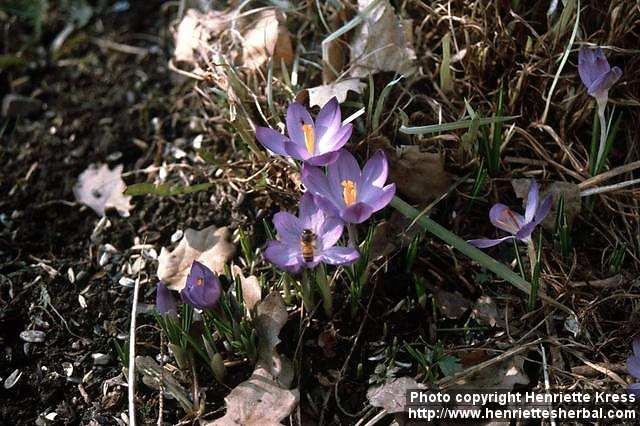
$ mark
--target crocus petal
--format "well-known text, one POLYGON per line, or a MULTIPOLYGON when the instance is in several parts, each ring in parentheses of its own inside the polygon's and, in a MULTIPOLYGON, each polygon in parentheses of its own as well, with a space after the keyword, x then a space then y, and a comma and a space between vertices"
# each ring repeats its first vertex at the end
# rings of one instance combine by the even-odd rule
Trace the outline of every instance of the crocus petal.
POLYGON ((292 272, 300 270, 299 258, 300 252, 299 247, 296 251, 295 246, 288 245, 278 241, 273 240, 269 242, 264 254, 265 259, 282 269, 292 272))
POLYGON ((298 160, 305 161, 311 157, 311 156, 304 145, 300 145, 292 141, 288 141, 288 142, 284 144, 284 148, 287 155, 293 158, 298 160))
POLYGON ((198 261, 194 261, 188 274, 185 287, 181 291, 181 295, 184 301, 199 309, 213 309, 217 303, 221 293, 221 286, 218 277, 206 266, 198 261))
POLYGON ((337 201, 342 205, 344 205, 344 201, 342 195, 343 191, 342 182, 346 180, 350 180, 357 184, 360 183, 361 177, 361 172, 357 161, 353 155, 344 149, 339 151, 339 155, 335 162, 328 166, 327 175, 328 175, 331 191, 337 201))
POLYGON ((379 188, 375 186, 368 186, 361 192, 359 198, 362 202, 367 204, 371 207, 373 212, 377 212, 387 206, 391 202, 396 190, 395 184, 389 184, 383 188, 379 188))
POLYGON ((514 238, 513 236, 508 236, 503 238, 497 239, 478 239, 468 240, 467 242, 471 245, 478 248, 486 248, 494 246, 499 244, 505 241, 510 240, 514 238))
POLYGON ((325 213, 317 205, 314 196, 308 190, 302 197, 300 201, 299 214, 300 224, 303 229, 309 229, 318 235, 318 231, 325 219, 325 213))
POLYGON ((384 186, 388 176, 388 163, 386 155, 383 150, 378 150, 366 163, 362 171, 362 181, 381 188, 384 186))
POLYGON ((524 218, 520 215, 514 212, 509 208, 506 205, 498 203, 492 207, 489 213, 491 223, 496 227, 512 234, 516 234, 518 231, 525 223, 524 218))
POLYGON ((315 125, 316 139, 318 142, 320 152, 326 152, 321 149, 323 140, 329 139, 341 128, 341 113, 337 99, 334 97, 322 107, 315 120, 315 125))
POLYGON ((531 222, 533 219, 535 214, 538 207, 539 189, 537 182, 533 180, 530 185, 526 204, 525 219, 526 222, 531 222))
POLYGON ((288 244, 295 244, 299 243, 300 238, 303 228, 299 219, 290 213, 286 212, 277 212, 273 218, 273 222, 280 240, 288 244))
POLYGON ((336 203, 322 196, 315 196, 316 202, 319 208, 323 210, 327 216, 333 216, 340 217, 340 208, 343 207, 336 204, 336 203))
POLYGON ((636 395, 640 396, 640 383, 635 383, 628 386, 628 392, 636 395))
MULTIPOLYGON (((301 179, 306 188, 313 194, 324 198, 325 199, 330 201, 337 206, 339 202, 333 192, 327 177, 320 168, 304 164, 301 173, 301 179)), ((324 209, 324 205, 320 207, 324 209)))
POLYGON ((177 305, 174 297, 172 293, 162 281, 158 281, 156 288, 156 308, 158 312, 162 315, 177 316, 177 305))
POLYGON ((352 223, 356 224, 361 223, 368 219, 374 212, 372 208, 368 205, 362 202, 358 202, 345 208, 341 213, 341 217, 344 221, 348 223, 352 223))
POLYGON ((619 67, 615 67, 598 78, 589 86, 587 86, 589 95, 596 97, 608 97, 608 91, 619 79, 622 75, 622 71, 619 67))
POLYGON ((640 379, 640 357, 631 356, 627 358, 627 371, 633 376, 639 379, 640 379))
POLYGON ((320 249, 325 250, 335 245, 341 236, 343 232, 343 222, 336 217, 328 217, 323 223, 318 231, 318 238, 321 245, 320 249))
POLYGON ((343 265, 350 264, 354 262, 359 258, 360 254, 356 249, 348 247, 331 247, 323 252, 323 259, 325 263, 333 265, 343 265))
POLYGON ((610 66, 601 48, 593 49, 585 47, 582 47, 579 52, 579 60, 578 69, 582 82, 586 87, 590 87, 594 81, 606 73, 610 71, 610 66))
POLYGON ((636 337, 635 337, 633 341, 633 350, 634 354, 638 357, 640 357, 640 336, 636 337))
POLYGON ((284 155, 291 155, 286 151, 286 146, 292 143, 281 134, 274 130, 270 128, 266 127, 256 127, 256 137, 261 144, 271 151, 277 154, 284 155))
POLYGON ((323 136, 318 142, 318 148, 319 152, 324 152, 337 151, 341 149, 347 142, 351 136, 353 128, 352 124, 350 123, 336 129, 335 133, 330 134, 328 131, 323 136))
POLYGON ((305 147, 305 140, 302 125, 305 124, 314 125, 313 121, 309 113, 303 105, 297 102, 292 102, 289 106, 287 111, 286 120, 287 132, 291 140, 302 147, 305 147))
POLYGON ((552 203, 552 194, 547 194, 543 200, 540 203, 535 213, 534 218, 534 223, 537 225, 543 221, 549 213, 551 209, 552 203))
POLYGON ((530 237, 534 230, 537 225, 538 224, 533 221, 528 223, 523 226, 516 232, 515 237, 520 240, 526 242, 530 241, 530 237))
POLYGON ((338 156, 338 152, 334 151, 330 152, 305 159, 305 163, 314 166, 324 166, 328 165, 332 163, 336 160, 338 156))

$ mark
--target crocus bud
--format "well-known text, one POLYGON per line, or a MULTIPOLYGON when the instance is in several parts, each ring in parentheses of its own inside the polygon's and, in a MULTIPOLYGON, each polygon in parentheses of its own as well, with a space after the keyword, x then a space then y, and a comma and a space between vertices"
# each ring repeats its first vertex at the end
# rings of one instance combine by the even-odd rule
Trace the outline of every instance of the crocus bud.
POLYGON ((221 287, 220 282, 216 274, 207 267, 198 261, 194 261, 186 281, 186 285, 181 291, 182 299, 187 303, 198 309, 213 309, 217 303, 221 293, 221 287))
POLYGON ((162 281, 158 281, 156 289, 156 308, 158 312, 162 315, 177 316, 177 305, 174 297, 172 293, 162 281))

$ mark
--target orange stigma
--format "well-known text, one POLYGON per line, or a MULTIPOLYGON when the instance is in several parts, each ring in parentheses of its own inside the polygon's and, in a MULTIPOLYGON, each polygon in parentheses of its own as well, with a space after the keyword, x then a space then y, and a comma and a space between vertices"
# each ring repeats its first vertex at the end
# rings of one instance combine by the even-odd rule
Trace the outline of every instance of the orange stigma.
POLYGON ((201 286, 205 285, 204 284, 204 279, 202 277, 198 277, 196 280, 196 285, 201 286))
POLYGON ((304 134, 305 142, 306 147, 309 154, 313 154, 315 149, 315 142, 314 129, 312 125, 308 124, 304 124, 303 123, 302 128, 304 134))
POLYGON ((343 188, 343 199, 347 207, 348 206, 353 205, 356 201, 357 196, 357 192, 356 183, 350 180, 344 180, 340 183, 343 188))

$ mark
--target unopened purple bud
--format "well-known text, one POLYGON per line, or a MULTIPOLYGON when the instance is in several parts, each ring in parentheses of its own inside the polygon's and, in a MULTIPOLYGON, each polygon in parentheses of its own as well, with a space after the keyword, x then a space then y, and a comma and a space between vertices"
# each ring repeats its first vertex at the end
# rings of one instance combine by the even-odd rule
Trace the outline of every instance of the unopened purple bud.
POLYGON ((156 288, 156 308, 158 312, 162 315, 177 316, 177 306, 176 301, 172 293, 162 281, 158 281, 156 288))
POLYGON ((203 264, 197 261, 194 261, 186 281, 186 285, 181 291, 182 299, 187 303, 198 309, 213 309, 216 305, 219 299, 221 292, 221 287, 220 282, 216 274, 203 264))

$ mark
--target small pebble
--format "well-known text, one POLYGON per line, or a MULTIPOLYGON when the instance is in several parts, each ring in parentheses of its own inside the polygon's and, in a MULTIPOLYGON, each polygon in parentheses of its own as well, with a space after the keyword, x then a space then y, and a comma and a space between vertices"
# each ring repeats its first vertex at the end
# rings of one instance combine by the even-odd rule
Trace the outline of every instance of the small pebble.
POLYGON ((132 279, 127 277, 121 277, 119 281, 118 282, 121 286, 128 287, 134 287, 135 283, 136 282, 132 279))
POLYGON ((18 382, 22 375, 21 371, 17 369, 15 369, 6 379, 4 382, 4 388, 8 390, 9 389, 11 388, 18 382))
POLYGON ((91 356, 93 360, 94 365, 105 365, 109 364, 110 360, 110 359, 109 355, 101 353, 93 353, 91 356))
POLYGON ((171 242, 174 243, 180 240, 183 236, 183 231, 179 229, 171 236, 171 242))
POLYGON ((44 342, 46 334, 42 331, 36 330, 25 330, 20 333, 20 338, 25 341, 31 343, 40 343, 44 342))
POLYGON ((74 369, 73 364, 72 364, 69 362, 63 362, 62 365, 63 369, 65 373, 66 377, 71 377, 73 374, 74 369))
POLYGON ((204 138, 202 134, 200 134, 193 139, 192 144, 193 148, 198 149, 200 149, 202 146, 203 138, 204 138))
POLYGON ((101 266, 105 266, 109 261, 110 257, 109 253, 105 251, 105 253, 104 251, 100 257, 99 262, 100 267, 101 266))

